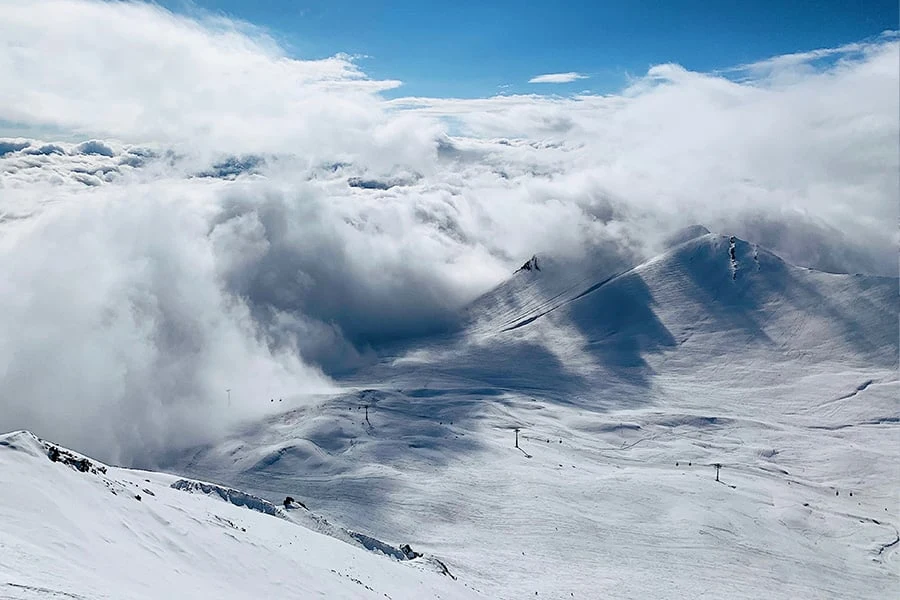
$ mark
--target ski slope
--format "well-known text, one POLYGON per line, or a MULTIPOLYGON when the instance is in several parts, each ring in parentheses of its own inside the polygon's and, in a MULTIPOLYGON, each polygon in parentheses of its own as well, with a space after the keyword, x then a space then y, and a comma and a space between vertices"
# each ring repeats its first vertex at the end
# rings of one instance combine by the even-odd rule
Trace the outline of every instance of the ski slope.
POLYGON ((346 393, 311 406, 290 407, 246 428, 222 444, 200 449, 171 468, 199 477, 229 482, 273 499, 288 492, 332 518, 382 539, 405 539, 442 559, 458 577, 495 598, 758 598, 884 598, 900 592, 897 575, 898 475, 897 279, 827 274, 791 266, 770 252, 739 239, 700 232, 646 263, 629 268, 611 264, 585 281, 585 264, 563 273, 564 263, 538 258, 539 269, 524 269, 469 308, 469 325, 460 333, 392 351, 379 365, 345 380, 346 393))

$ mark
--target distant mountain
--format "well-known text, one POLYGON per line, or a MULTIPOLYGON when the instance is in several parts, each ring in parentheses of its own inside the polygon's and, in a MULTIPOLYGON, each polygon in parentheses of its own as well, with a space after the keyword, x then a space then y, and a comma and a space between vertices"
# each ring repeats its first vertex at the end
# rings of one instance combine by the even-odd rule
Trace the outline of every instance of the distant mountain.
POLYGON ((731 236, 701 234, 677 245, 661 255, 631 268, 615 257, 594 271, 582 264, 573 266, 548 258, 540 258, 541 269, 520 269, 507 281, 474 302, 467 310, 469 325, 444 352, 446 357, 439 368, 511 387, 519 377, 531 387, 589 389, 600 382, 645 384, 653 374, 667 372, 666 361, 681 356, 700 369, 728 357, 730 361, 799 361, 807 364, 838 359, 851 364, 888 366, 897 365, 898 279, 885 277, 825 273, 790 265, 766 249, 731 236), (557 364, 568 360, 579 365, 578 374, 557 364))

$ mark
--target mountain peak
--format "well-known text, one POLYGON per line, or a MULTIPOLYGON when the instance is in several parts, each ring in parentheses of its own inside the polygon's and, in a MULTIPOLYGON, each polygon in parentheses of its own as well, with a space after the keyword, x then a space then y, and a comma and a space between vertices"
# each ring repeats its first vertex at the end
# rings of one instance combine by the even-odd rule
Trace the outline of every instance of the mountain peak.
POLYGON ((521 271, 541 271, 537 255, 533 255, 531 258, 516 271, 517 273, 521 271))
POLYGON ((704 226, 699 224, 689 226, 679 229, 667 237, 664 242, 664 247, 668 249, 683 243, 711 233, 709 229, 704 226))

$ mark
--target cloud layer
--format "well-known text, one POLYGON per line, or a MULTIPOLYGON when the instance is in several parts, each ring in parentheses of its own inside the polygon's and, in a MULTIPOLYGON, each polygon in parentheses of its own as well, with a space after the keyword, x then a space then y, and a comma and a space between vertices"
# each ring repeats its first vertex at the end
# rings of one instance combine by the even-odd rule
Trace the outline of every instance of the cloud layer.
POLYGON ((263 31, 219 18, 182 18, 147 3, 41 0, 4 5, 0 34, 0 119, 36 131, 58 130, 69 142, 0 138, 0 293, 6 301, 0 324, 0 430, 25 427, 110 460, 148 465, 167 451, 210 440, 238 421, 271 410, 271 397, 299 397, 333 388, 335 378, 372 360, 379 347, 454 327, 459 309, 538 251, 581 262, 602 246, 639 259, 658 252, 671 231, 697 222, 768 245, 796 263, 837 271, 896 273, 898 170, 898 42, 893 34, 847 47, 778 58, 723 74, 695 73, 674 65, 657 65, 618 94, 606 96, 502 96, 481 99, 383 98, 378 94, 398 82, 371 80, 346 56, 308 62, 288 57, 263 31))

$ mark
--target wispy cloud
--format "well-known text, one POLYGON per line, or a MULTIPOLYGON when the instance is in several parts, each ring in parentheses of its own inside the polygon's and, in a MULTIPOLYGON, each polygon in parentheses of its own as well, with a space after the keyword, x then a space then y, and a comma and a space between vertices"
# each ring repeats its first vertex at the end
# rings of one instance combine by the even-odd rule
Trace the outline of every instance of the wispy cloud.
POLYGON ((841 60, 864 57, 866 53, 877 51, 885 43, 896 43, 900 38, 900 32, 890 30, 882 32, 879 36, 863 41, 845 44, 841 46, 829 48, 823 48, 802 52, 780 55, 751 63, 740 65, 724 71, 726 73, 748 74, 752 76, 768 75, 779 71, 783 73, 795 68, 806 70, 817 61, 830 59, 841 60))
POLYGON ((538 75, 530 79, 527 83, 552 83, 557 84, 570 83, 582 79, 588 78, 588 76, 577 72, 567 72, 563 73, 555 73, 538 75))

